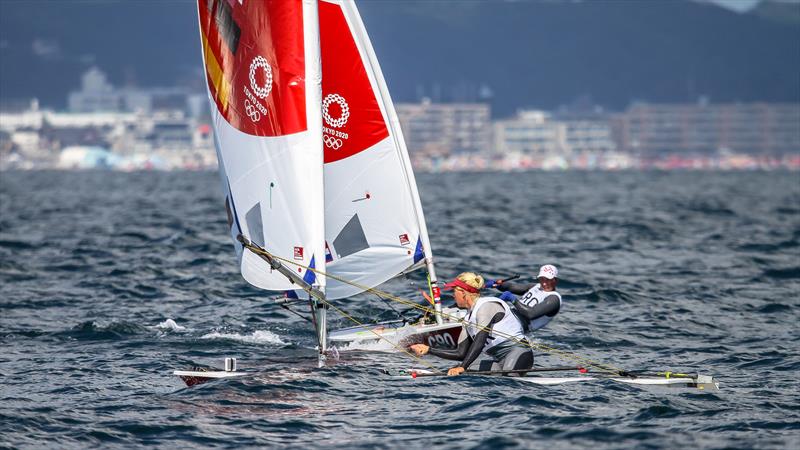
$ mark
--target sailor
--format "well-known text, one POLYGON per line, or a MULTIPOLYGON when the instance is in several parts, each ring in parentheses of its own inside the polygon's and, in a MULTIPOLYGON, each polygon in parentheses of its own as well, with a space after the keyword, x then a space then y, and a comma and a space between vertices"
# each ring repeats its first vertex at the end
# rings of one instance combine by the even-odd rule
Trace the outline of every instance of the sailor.
POLYGON ((543 328, 557 315, 561 308, 561 296, 556 290, 558 279, 558 270, 554 265, 548 264, 541 266, 538 275, 538 283, 533 284, 506 282, 487 279, 486 285, 502 291, 501 299, 512 302, 514 310, 522 324, 525 333, 543 328))
POLYGON ((448 370, 448 375, 460 375, 484 352, 490 357, 490 370, 509 370, 530 369, 533 365, 533 354, 529 344, 525 339, 521 325, 506 302, 496 297, 482 297, 479 292, 484 286, 484 278, 471 272, 464 272, 453 281, 445 285, 446 289, 453 289, 457 307, 469 310, 464 320, 464 329, 460 335, 455 349, 446 349, 432 348, 424 344, 415 344, 408 347, 419 356, 429 354, 446 359, 461 360, 460 364, 448 370))

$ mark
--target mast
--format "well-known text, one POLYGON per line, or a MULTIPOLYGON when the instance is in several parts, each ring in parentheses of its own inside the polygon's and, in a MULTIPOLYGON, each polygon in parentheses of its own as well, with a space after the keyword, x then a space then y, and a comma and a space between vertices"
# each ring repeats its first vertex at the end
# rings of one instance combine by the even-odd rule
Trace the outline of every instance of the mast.
POLYGON ((300 288, 308 293, 321 353, 327 348, 326 303, 324 188, 321 95, 321 64, 317 0, 304 0, 300 2, 262 1, 197 0, 201 42, 212 119, 230 232, 234 242, 242 276, 249 283, 264 290, 281 291, 300 288))
MULTIPOLYGON (((306 107, 309 129, 315 136, 314 142, 315 152, 318 156, 320 182, 316 191, 317 197, 316 208, 314 212, 319 226, 319 240, 314 243, 316 259, 312 259, 312 267, 316 261, 316 267, 324 274, 326 270, 325 243, 325 228, 324 199, 325 195, 324 182, 324 158, 322 138, 322 75, 318 0, 303 0, 303 24, 305 41, 306 79, 306 107)), ((310 270, 305 280, 312 284, 320 295, 309 297, 315 330, 317 335, 320 367, 325 362, 327 347, 327 305, 325 297, 326 277, 310 270)))
POLYGON ((319 346, 320 361, 324 361, 327 348, 327 306, 324 291, 316 284, 309 284, 308 277, 301 277, 263 249, 249 240, 244 235, 239 234, 236 239, 246 248, 268 263, 272 269, 279 272, 292 282, 296 284, 308 294, 312 312, 312 320, 314 324, 319 346))

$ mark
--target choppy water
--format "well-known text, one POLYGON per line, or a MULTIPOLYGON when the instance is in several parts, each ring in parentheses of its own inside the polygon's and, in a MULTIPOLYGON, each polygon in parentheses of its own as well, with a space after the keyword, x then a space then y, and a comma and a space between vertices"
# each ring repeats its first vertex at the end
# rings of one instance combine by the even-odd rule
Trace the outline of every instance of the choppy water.
MULTIPOLYGON (((800 293, 800 177, 789 173, 562 173, 421 175, 418 180, 442 279, 468 268, 493 274, 528 273, 545 261, 560 266, 565 306, 557 320, 537 337, 543 342, 622 367, 705 371, 720 377, 720 392, 646 390, 608 383, 540 387, 498 377, 402 381, 381 377, 376 367, 409 365, 404 355, 346 351, 326 368, 317 370, 313 336, 307 323, 265 300, 267 296, 246 284, 236 270, 216 173, 3 173, 0 181, 0 447, 100 447, 157 446, 343 448, 528 448, 677 448, 797 448, 800 437, 798 298, 800 293), (220 365, 223 356, 237 356, 241 367, 263 367, 263 376, 186 388, 170 371, 198 364, 220 365)), ((339 303, 362 319, 394 317, 375 298, 339 303)), ((387 290, 412 297, 422 278, 417 273, 410 279, 388 283, 387 290)), ((537 364, 562 364, 558 359, 537 357, 537 364)), ((332 314, 333 328, 348 323, 332 314)))

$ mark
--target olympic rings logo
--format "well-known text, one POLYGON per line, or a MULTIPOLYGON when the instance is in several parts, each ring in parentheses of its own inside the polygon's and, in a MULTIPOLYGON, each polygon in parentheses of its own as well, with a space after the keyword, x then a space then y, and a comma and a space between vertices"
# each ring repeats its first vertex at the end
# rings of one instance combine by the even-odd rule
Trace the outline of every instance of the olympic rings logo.
POLYGON ((260 121, 261 114, 255 106, 247 99, 245 99, 245 106, 246 114, 250 117, 251 121, 256 122, 260 121))
POLYGON ((254 92, 259 98, 264 99, 270 94, 273 80, 271 67, 270 66, 265 58, 261 56, 257 56, 253 60, 250 66, 249 73, 250 86, 254 92), (263 70, 265 78, 265 83, 262 87, 258 85, 255 78, 256 73, 259 68, 263 70))
POLYGON ((334 150, 337 150, 341 148, 343 144, 343 140, 330 136, 323 136, 324 143, 326 147, 331 148, 334 150))
POLYGON ((345 99, 340 94, 328 94, 322 102, 322 111, 325 122, 330 126, 336 128, 341 128, 347 123, 350 114, 349 107, 345 99), (329 112, 329 108, 332 103, 335 103, 339 105, 341 109, 341 116, 335 119, 330 116, 329 112))

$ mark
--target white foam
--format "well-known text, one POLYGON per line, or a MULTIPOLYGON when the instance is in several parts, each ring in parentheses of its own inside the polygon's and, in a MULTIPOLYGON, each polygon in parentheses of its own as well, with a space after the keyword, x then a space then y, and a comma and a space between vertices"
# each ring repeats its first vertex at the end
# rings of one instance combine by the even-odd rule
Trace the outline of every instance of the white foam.
POLYGON ((336 343, 338 350, 343 351, 350 351, 354 350, 365 351, 392 352, 398 351, 398 348, 385 340, 382 339, 377 341, 373 340, 369 341, 362 341, 360 342, 356 341, 345 344, 336 343))
POLYGON ((172 319, 166 319, 166 320, 153 327, 154 328, 163 330, 180 331, 186 331, 187 327, 179 325, 172 319))
POLYGON ((229 333, 211 332, 200 337, 203 339, 224 339, 237 341, 246 343, 263 344, 272 344, 285 345, 286 343, 276 334, 267 330, 258 330, 249 335, 244 335, 236 333, 229 333))

